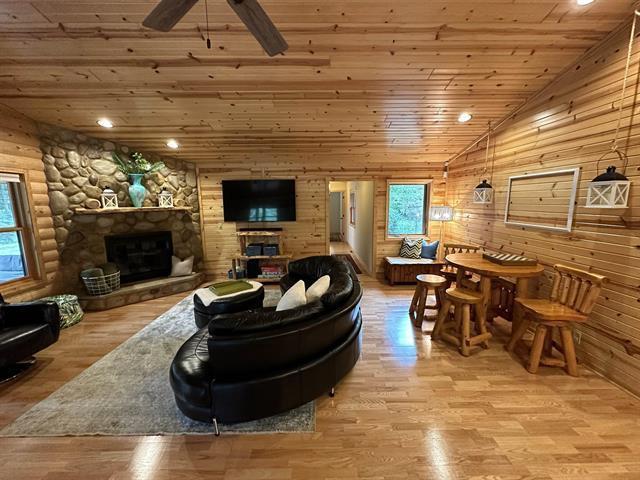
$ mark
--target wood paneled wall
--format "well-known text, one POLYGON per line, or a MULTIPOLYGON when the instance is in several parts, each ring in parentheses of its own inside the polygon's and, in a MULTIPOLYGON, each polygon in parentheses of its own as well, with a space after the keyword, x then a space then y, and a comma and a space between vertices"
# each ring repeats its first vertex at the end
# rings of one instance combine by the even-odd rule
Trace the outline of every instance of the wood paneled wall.
MULTIPOLYGON (((247 178, 297 178, 297 223, 283 223, 286 252, 297 258, 313 255, 327 254, 329 245, 328 206, 328 182, 335 180, 373 180, 375 184, 374 229, 374 256, 377 276, 381 276, 383 272, 383 257, 397 254, 400 246, 400 239, 386 239, 386 197, 387 179, 434 179, 432 191, 432 203, 441 203, 444 192, 441 169, 427 164, 422 168, 405 171, 378 169, 371 169, 364 165, 352 165, 346 158, 344 164, 297 167, 288 164, 265 164, 263 159, 252 166, 244 165, 240 168, 228 167, 199 169, 199 182, 202 215, 205 268, 208 276, 218 279, 226 275, 231 266, 231 258, 239 252, 235 231, 250 224, 223 223, 223 210, 221 184, 222 179, 247 178)), ((430 230, 430 238, 439 238, 439 224, 433 223, 430 230)))
POLYGON ((22 173, 27 181, 28 194, 35 219, 35 243, 40 272, 37 278, 11 283, 5 286, 0 286, 0 292, 10 301, 37 298, 48 294, 55 289, 55 277, 58 266, 58 256, 45 176, 36 124, 27 118, 13 111, 0 107, 0 171, 22 173))
MULTIPOLYGON (((625 210, 588 209, 584 207, 588 182, 597 175, 596 162, 612 145, 624 71, 629 29, 628 24, 590 52, 555 81, 532 99, 496 133, 490 147, 496 158, 493 173, 483 174, 486 143, 482 142, 466 156, 452 162, 448 199, 457 207, 457 220, 450 228, 450 238, 478 243, 490 249, 519 253, 536 257, 548 267, 539 294, 547 295, 550 282, 549 269, 556 263, 566 264, 606 275, 610 279, 587 325, 581 328, 579 346, 581 359, 604 375, 635 393, 640 393, 640 356, 630 356, 612 336, 627 339, 640 346, 640 130, 637 108, 633 106, 637 93, 640 53, 636 47, 624 111, 620 144, 630 159, 626 174, 633 181, 631 207, 625 210), (531 228, 506 227, 503 221, 508 177, 527 173, 549 171, 580 166, 581 174, 574 228, 570 234, 558 234, 531 228), (495 205, 485 206, 472 204, 472 190, 482 177, 490 179, 496 191, 495 205)), ((543 208, 544 196, 552 195, 554 186, 542 182, 531 196, 531 213, 543 208)), ((600 166, 602 171, 610 162, 620 166, 610 155, 600 166)))

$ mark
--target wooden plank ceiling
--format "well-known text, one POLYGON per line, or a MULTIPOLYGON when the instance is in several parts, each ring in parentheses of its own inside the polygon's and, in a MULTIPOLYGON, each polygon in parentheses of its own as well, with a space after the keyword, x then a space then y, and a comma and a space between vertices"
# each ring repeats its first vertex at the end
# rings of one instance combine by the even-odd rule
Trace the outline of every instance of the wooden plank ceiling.
POLYGON ((578 7, 575 0, 353 0, 261 0, 291 46, 287 54, 272 59, 265 55, 224 0, 209 0, 210 26, 214 49, 205 49, 205 6, 202 0, 170 34, 145 30, 140 23, 157 1, 102 0, 4 1, 0 2, 0 102, 34 118, 166 154, 165 140, 175 137, 181 145, 175 156, 205 164, 250 161, 322 162, 330 160, 361 162, 443 162, 482 133, 489 120, 496 120, 510 112, 631 15, 634 0, 597 0, 589 6, 578 7), (95 124, 98 117, 109 117, 117 127, 109 132, 95 124), (463 125, 455 121, 462 110, 474 114, 473 121, 463 125))

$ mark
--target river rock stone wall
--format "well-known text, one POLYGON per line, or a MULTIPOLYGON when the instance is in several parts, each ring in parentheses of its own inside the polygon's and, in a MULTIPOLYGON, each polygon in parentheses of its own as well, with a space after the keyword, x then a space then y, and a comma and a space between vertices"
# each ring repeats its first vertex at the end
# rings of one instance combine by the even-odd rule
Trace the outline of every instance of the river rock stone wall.
POLYGON ((86 215, 76 215, 73 210, 80 208, 99 209, 102 188, 109 185, 117 194, 120 207, 132 207, 128 192, 129 184, 127 176, 121 173, 111 159, 114 151, 125 155, 133 151, 129 147, 112 142, 93 138, 76 132, 48 125, 40 125, 40 140, 57 245, 60 257, 62 281, 73 288, 65 289, 81 291, 80 270, 106 263, 104 236, 157 231, 171 231, 175 255, 183 259, 194 254, 196 271, 202 270, 202 244, 200 236, 200 217, 195 164, 142 152, 147 159, 154 162, 160 160, 165 163, 165 168, 144 178, 143 183, 148 192, 144 206, 157 206, 157 196, 164 186, 174 194, 174 205, 190 207, 189 213, 170 210, 164 211, 86 215))

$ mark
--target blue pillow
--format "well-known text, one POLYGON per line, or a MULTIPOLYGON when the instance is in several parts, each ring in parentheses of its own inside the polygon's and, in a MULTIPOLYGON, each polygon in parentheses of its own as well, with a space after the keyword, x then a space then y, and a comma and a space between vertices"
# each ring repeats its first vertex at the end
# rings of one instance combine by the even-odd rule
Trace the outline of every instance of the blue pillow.
POLYGON ((428 243, 424 240, 423 240, 421 252, 421 258, 436 260, 439 244, 439 240, 437 240, 432 243, 428 243))

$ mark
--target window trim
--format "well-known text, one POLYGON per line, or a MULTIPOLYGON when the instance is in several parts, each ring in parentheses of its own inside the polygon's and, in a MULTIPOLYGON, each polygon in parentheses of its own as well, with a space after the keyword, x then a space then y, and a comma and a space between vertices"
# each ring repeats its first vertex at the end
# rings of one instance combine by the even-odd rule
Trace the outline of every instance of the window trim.
POLYGON ((42 259, 38 252, 39 238, 37 232, 34 212, 28 171, 9 168, 0 167, 0 173, 14 174, 20 177, 19 187, 10 184, 10 193, 14 211, 16 226, 12 227, 0 228, 0 232, 19 232, 26 271, 26 275, 21 277, 4 282, 0 282, 0 288, 9 293, 19 290, 21 286, 41 281, 42 259))
POLYGON ((429 214, 431 202, 433 179, 409 179, 405 180, 399 179, 394 179, 392 180, 387 180, 386 192, 385 235, 385 240, 399 240, 405 238, 418 238, 429 239, 430 225, 431 220, 429 214), (425 218, 424 226, 426 230, 421 234, 404 234, 394 235, 389 233, 389 222, 390 192, 390 187, 393 185, 424 185, 428 190, 425 200, 424 210, 425 218))

